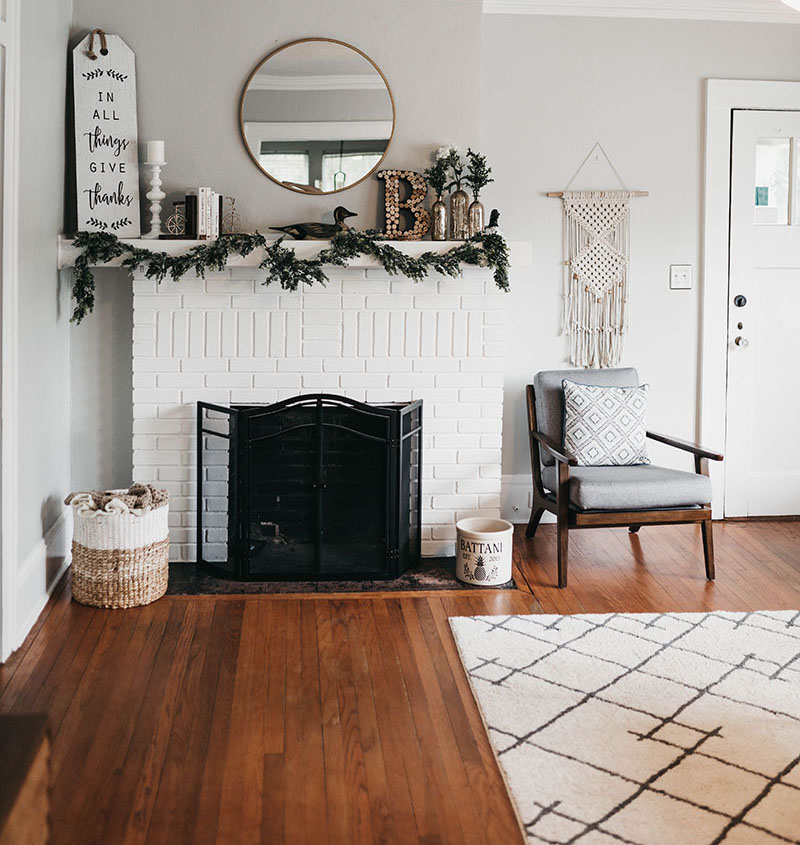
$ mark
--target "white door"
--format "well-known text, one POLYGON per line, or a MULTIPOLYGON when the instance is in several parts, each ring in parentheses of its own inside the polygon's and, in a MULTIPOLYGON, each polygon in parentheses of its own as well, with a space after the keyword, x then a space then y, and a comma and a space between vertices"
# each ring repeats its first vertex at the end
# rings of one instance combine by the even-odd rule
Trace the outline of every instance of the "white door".
POLYGON ((733 120, 729 262, 728 369, 726 428, 725 516, 800 515, 800 276, 800 185, 797 178, 800 161, 800 111, 735 110, 733 120))

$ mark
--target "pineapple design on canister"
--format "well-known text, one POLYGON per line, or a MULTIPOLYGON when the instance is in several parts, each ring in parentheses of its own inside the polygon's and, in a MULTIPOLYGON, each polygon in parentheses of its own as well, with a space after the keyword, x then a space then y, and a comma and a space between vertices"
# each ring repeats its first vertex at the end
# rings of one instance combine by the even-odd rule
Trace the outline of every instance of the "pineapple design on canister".
POLYGON ((474 575, 475 580, 480 582, 485 580, 486 576, 486 570, 484 564, 484 558, 479 555, 476 560, 476 565, 474 575))

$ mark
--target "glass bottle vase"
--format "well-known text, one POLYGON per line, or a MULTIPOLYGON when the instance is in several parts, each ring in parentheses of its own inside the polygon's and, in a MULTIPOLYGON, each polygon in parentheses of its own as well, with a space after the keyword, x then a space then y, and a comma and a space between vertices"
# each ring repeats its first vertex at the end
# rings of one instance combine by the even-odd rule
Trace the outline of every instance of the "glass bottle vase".
POLYGON ((485 209, 483 204, 476 197, 468 207, 468 223, 469 237, 471 238, 483 231, 485 224, 485 209))
POLYGON ((451 193, 450 200, 451 236, 452 240, 465 240, 469 238, 468 209, 469 198, 465 190, 459 189, 451 193))
POLYGON ((443 241, 447 240, 448 234, 448 220, 446 204, 439 197, 433 204, 431 208, 432 225, 431 234, 432 240, 439 241, 443 241))

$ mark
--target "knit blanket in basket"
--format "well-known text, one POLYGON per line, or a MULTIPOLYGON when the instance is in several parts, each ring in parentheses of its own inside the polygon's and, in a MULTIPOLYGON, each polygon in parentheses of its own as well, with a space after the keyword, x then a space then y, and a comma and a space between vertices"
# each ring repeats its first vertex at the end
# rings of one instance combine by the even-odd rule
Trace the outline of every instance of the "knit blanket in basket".
POLYGON ((82 516, 91 516, 95 514, 112 513, 124 514, 128 513, 138 516, 146 515, 153 509, 167 504, 169 500, 169 492, 149 484, 134 484, 127 490, 118 490, 75 492, 66 497, 65 504, 72 505, 82 516))

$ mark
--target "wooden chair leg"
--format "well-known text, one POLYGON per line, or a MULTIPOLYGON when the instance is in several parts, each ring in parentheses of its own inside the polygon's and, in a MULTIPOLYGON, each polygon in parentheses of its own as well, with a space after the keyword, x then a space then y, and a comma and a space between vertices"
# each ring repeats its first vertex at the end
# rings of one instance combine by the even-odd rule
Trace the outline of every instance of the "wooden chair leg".
POLYGON ((570 484, 569 467, 566 463, 558 462, 557 518, 558 560, 558 588, 566 588, 568 579, 568 546, 569 524, 569 490, 570 484))
POLYGON ((569 527, 567 521, 559 515, 557 529, 558 551, 558 588, 566 588, 568 581, 568 547, 569 527))
POLYGON ((541 519, 544 512, 544 508, 535 506, 534 504, 526 531, 526 538, 533 538, 535 534, 541 519))
POLYGON ((710 519, 702 521, 701 525, 706 573, 707 579, 713 581, 715 578, 714 549, 713 544, 713 534, 712 521, 710 519))
POLYGON ((634 534, 638 533, 641 527, 641 525, 631 525, 629 528, 629 533, 634 534))

